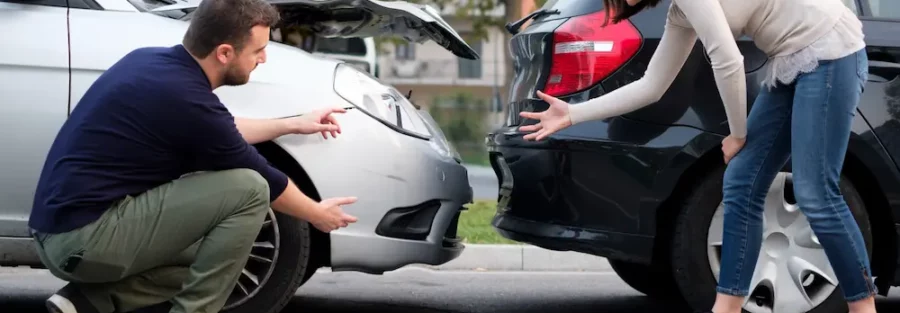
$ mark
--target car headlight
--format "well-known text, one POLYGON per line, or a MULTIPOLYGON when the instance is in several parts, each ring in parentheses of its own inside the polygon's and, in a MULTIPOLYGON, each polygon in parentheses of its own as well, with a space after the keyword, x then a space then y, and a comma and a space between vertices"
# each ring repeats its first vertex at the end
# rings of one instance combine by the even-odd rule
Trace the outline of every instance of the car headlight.
POLYGON ((428 112, 423 110, 418 110, 419 113, 425 121, 433 137, 433 138, 430 142, 433 148, 445 157, 452 158, 460 162, 463 162, 461 156, 454 146, 449 142, 438 124, 428 112))
POLYGON ((384 124, 402 133, 430 141, 432 136, 431 132, 417 111, 404 95, 399 93, 395 88, 381 83, 367 73, 346 64, 339 64, 336 69, 334 81, 334 89, 337 94, 367 114, 375 118, 384 124))

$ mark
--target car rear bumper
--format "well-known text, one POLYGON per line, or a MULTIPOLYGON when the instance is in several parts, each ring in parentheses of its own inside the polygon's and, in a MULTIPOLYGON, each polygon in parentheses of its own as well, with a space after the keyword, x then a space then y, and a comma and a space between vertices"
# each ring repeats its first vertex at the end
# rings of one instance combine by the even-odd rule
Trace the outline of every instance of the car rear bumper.
POLYGON ((686 127, 669 127, 619 119, 611 122, 593 121, 576 125, 541 142, 523 141, 522 134, 513 128, 502 128, 486 136, 486 143, 494 171, 500 183, 498 211, 493 221, 494 228, 506 238, 556 250, 571 250, 600 256, 637 262, 649 262, 652 258, 657 227, 657 211, 676 184, 681 173, 697 157, 684 154, 685 147, 695 138, 701 138, 702 131, 686 127), (640 133, 627 130, 638 129, 640 133))
MULTIPOLYGON (((492 221, 495 230, 507 239, 526 243, 553 250, 582 252, 609 258, 630 260, 636 262, 649 262, 653 245, 653 237, 614 231, 567 225, 562 220, 574 221, 566 217, 565 206, 558 206, 553 199, 548 199, 545 193, 537 191, 535 187, 545 186, 548 179, 552 180, 553 175, 535 175, 535 173, 548 172, 539 170, 541 157, 527 158, 519 158, 512 167, 506 161, 507 156, 521 156, 525 153, 538 155, 552 153, 548 151, 519 151, 500 148, 492 151, 491 162, 500 183, 498 202, 498 210, 492 221)), ((602 214, 603 208, 595 208, 602 214)))

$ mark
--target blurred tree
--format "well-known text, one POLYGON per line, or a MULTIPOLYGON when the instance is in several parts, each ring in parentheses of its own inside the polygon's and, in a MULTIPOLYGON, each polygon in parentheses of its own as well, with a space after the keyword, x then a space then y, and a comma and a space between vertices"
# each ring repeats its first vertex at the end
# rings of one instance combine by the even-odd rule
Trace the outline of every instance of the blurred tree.
POLYGON ((488 165, 487 153, 483 141, 484 135, 487 130, 485 125, 487 115, 488 103, 485 99, 480 99, 471 94, 464 92, 435 96, 428 109, 429 113, 443 130, 445 135, 462 157, 465 163, 488 165))

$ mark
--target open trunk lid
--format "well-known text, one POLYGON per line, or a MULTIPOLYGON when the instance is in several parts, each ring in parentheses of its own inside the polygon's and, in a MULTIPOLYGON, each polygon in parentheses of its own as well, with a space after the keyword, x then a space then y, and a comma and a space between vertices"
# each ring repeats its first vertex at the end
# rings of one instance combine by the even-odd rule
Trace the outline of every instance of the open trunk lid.
MULTIPOLYGON (((438 11, 430 6, 411 3, 404 1, 354 0, 268 0, 268 2, 276 6, 281 13, 281 28, 296 26, 308 29, 322 37, 363 37, 386 36, 399 37, 408 41, 420 43, 428 40, 432 40, 461 58, 478 60, 479 56, 440 15, 438 11)), ((201 1, 191 1, 159 7, 150 11, 160 13, 179 10, 189 10, 197 7, 201 1)), ((190 13, 182 19, 190 19, 190 13)))

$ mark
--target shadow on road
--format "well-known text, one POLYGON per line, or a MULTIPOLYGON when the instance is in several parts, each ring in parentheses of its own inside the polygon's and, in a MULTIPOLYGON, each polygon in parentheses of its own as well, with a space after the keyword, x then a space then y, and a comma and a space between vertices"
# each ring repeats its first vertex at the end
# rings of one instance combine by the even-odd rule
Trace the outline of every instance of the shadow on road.
POLYGON ((647 312, 692 313, 688 310, 672 310, 671 306, 652 302, 649 298, 641 296, 618 296, 613 298, 606 298, 588 301, 580 300, 559 301, 536 299, 509 298, 503 302, 508 302, 501 311, 497 311, 493 308, 489 310, 460 310, 456 308, 449 308, 429 307, 421 305, 405 305, 391 304, 387 301, 346 301, 339 299, 330 299, 310 297, 297 297, 284 309, 283 313, 351 313, 469 313, 492 312, 529 313, 620 313, 647 312))
MULTIPOLYGON (((603 296, 592 299, 568 299, 551 297, 547 299, 535 298, 515 298, 511 297, 496 301, 502 305, 494 304, 488 309, 463 309, 466 305, 450 308, 430 307, 426 304, 402 304, 394 303, 388 298, 382 301, 366 301, 343 299, 339 296, 330 298, 307 296, 296 296, 281 313, 440 313, 479 313, 483 312, 516 313, 621 313, 646 312, 690 313, 690 310, 673 310, 672 305, 655 302, 644 296, 633 296, 619 295, 610 297, 603 296)), ((0 312, 33 313, 42 313, 46 312, 43 302, 46 296, 25 295, 0 295, 0 312)), ((888 300, 879 299, 878 312, 900 312, 900 302, 895 297, 888 300)))
MULTIPOLYGON (((691 310, 674 308, 672 305, 655 302, 644 296, 618 296, 606 298, 606 297, 593 300, 581 299, 576 300, 566 299, 535 299, 511 298, 507 299, 508 305, 500 312, 519 313, 621 313, 644 312, 693 313, 691 310)), ((284 309, 283 313, 385 313, 465 313, 498 312, 493 310, 456 310, 449 308, 428 307, 421 305, 403 305, 391 304, 387 301, 368 301, 364 302, 301 296, 294 298, 288 306, 284 309)), ((895 299, 878 301, 878 312, 900 312, 900 302, 895 299)))
MULTIPOLYGON (((614 298, 601 299, 594 301, 542 301, 538 299, 508 299, 509 306, 501 312, 530 313, 546 312, 563 313, 619 313, 644 312, 691 313, 687 311, 672 311, 664 305, 655 304, 645 297, 637 296, 621 296, 614 298)), ((465 313, 486 312, 477 310, 469 311, 462 311, 451 308, 439 308, 422 305, 408 306, 404 305, 392 304, 388 300, 382 301, 366 301, 366 302, 299 296, 292 300, 282 313, 402 313, 465 313)), ((42 313, 46 312, 43 302, 44 298, 31 297, 11 299, 4 297, 0 299, 0 311, 5 312, 28 313, 42 313)))

